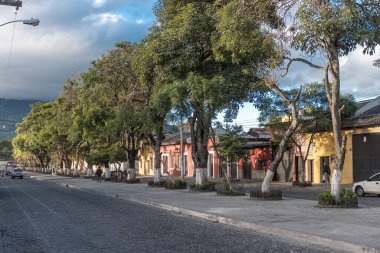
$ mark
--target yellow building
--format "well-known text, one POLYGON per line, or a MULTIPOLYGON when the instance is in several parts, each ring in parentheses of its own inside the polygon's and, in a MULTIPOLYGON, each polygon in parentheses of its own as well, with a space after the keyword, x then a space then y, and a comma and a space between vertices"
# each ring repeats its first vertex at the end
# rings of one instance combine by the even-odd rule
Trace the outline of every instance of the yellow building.
MULTIPOLYGON (((368 102, 355 113, 354 117, 342 123, 342 134, 347 135, 347 140, 345 157, 342 178, 342 184, 348 184, 366 179, 377 172, 380 172, 380 97, 368 102)), ((314 183, 322 183, 322 165, 324 161, 328 162, 332 171, 335 152, 332 132, 318 132, 314 136, 306 162, 304 171, 299 171, 298 168, 302 168, 300 164, 299 153, 295 152, 293 167, 293 181, 300 180, 301 176, 306 181, 314 183)), ((302 154, 305 155, 311 134, 307 134, 303 136, 304 141, 302 147, 302 154)))
POLYGON ((137 173, 138 175, 153 176, 154 174, 154 150, 149 144, 142 142, 139 144, 141 145, 139 153, 138 169, 137 173))

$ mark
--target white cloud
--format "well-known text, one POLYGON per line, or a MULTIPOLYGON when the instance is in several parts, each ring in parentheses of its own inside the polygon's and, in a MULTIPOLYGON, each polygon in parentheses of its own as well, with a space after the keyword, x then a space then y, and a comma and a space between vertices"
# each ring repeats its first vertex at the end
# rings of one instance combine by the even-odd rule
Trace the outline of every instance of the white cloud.
POLYGON ((139 20, 136 20, 136 24, 144 24, 145 22, 145 21, 141 19, 137 19, 139 20))
POLYGON ((83 18, 83 21, 90 22, 91 22, 95 25, 102 25, 113 24, 118 23, 126 19, 121 15, 110 13, 100 13, 98 14, 92 14, 88 16, 83 18))
POLYGON ((93 0, 93 4, 92 2, 93 7, 98 8, 103 6, 106 2, 106 0, 93 0))

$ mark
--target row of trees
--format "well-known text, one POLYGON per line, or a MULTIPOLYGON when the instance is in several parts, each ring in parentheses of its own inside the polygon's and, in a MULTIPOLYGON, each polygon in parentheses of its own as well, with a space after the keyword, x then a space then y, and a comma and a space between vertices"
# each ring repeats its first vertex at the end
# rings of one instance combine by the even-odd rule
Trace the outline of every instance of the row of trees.
POLYGON ((334 165, 334 181, 339 184, 344 156, 344 138, 340 131, 341 108, 340 103, 340 79, 339 56, 346 55, 360 45, 364 47, 364 53, 373 53, 379 41, 379 0, 342 0, 336 1, 322 0, 272 0, 158 0, 154 8, 157 19, 146 38, 138 43, 120 42, 114 49, 93 63, 90 69, 79 77, 68 81, 58 99, 49 103, 35 105, 29 115, 17 128, 17 136, 14 140, 15 154, 19 159, 36 159, 42 167, 52 161, 58 162, 63 161, 69 166, 73 158, 84 157, 88 164, 103 163, 107 168, 108 163, 128 160, 132 179, 140 141, 147 140, 155 150, 155 181, 159 180, 160 148, 164 136, 163 131, 168 114, 173 112, 180 119, 188 120, 192 141, 193 159, 197 172, 197 184, 205 181, 204 171, 207 166, 207 145, 212 127, 212 119, 223 110, 228 118, 234 117, 242 103, 249 101, 262 108, 270 91, 275 92, 291 113, 292 123, 280 144, 280 149, 274 160, 263 185, 263 191, 270 191, 269 184, 282 156, 283 148, 298 127, 299 100, 305 89, 301 87, 293 96, 279 88, 279 80, 287 74, 292 63, 301 61, 311 67, 324 71, 324 88, 331 114, 337 158, 334 165), (317 66, 306 59, 293 57, 295 50, 310 56, 320 53, 324 59, 325 66, 317 66))

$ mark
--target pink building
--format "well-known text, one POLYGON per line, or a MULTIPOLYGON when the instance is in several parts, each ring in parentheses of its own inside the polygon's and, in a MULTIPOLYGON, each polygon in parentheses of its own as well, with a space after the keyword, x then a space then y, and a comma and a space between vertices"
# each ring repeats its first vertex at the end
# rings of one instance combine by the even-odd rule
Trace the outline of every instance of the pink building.
MULTIPOLYGON (((271 141, 271 135, 265 130, 257 128, 255 129, 251 129, 245 137, 248 142, 242 147, 248 151, 246 157, 238 162, 234 162, 229 165, 231 167, 227 169, 227 163, 225 162, 220 163, 216 153, 213 147, 213 143, 210 137, 208 144, 208 161, 206 175, 209 178, 219 178, 223 177, 223 167, 230 172, 231 178, 235 180, 250 179, 262 180, 265 175, 265 171, 269 168, 272 157, 270 139, 271 141)), ((176 133, 167 136, 161 147, 162 159, 161 173, 166 176, 168 172, 173 176, 181 176, 181 158, 180 135, 176 133)), ((185 132, 184 137, 184 175, 190 177, 194 175, 194 164, 192 158, 192 152, 190 134, 185 132)))

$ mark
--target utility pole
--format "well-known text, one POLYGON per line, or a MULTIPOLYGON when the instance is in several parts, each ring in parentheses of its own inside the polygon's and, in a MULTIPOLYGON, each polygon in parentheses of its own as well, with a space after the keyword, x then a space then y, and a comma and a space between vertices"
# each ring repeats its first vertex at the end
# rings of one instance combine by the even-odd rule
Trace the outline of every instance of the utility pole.
POLYGON ((16 8, 17 11, 21 6, 22 8, 22 1, 18 0, 0 0, 0 5, 15 6, 16 8))

